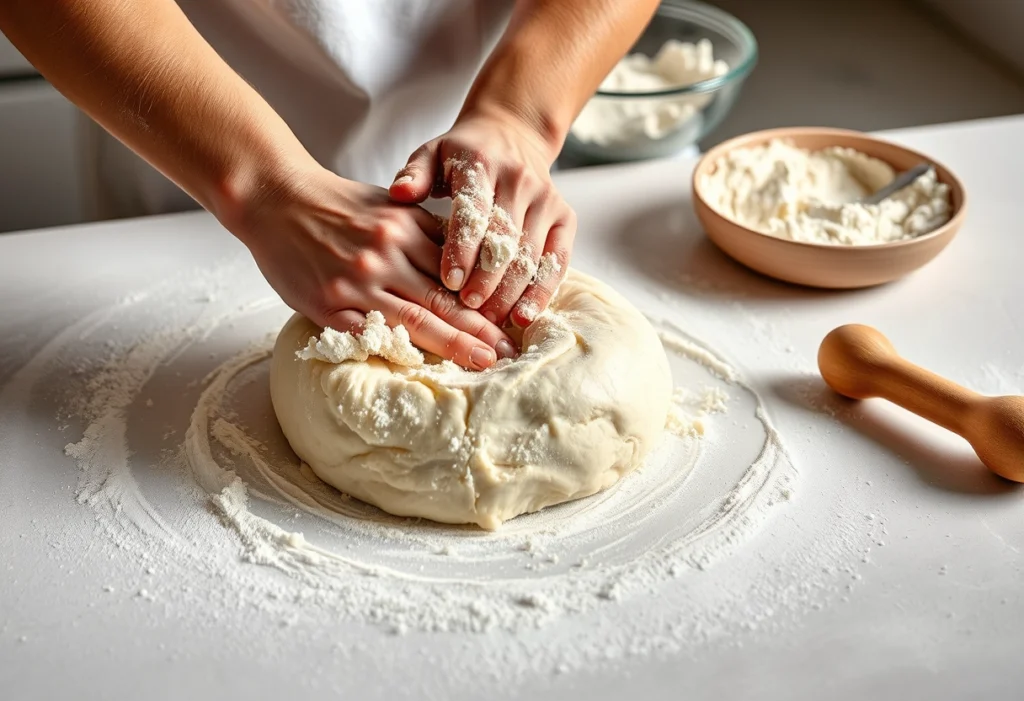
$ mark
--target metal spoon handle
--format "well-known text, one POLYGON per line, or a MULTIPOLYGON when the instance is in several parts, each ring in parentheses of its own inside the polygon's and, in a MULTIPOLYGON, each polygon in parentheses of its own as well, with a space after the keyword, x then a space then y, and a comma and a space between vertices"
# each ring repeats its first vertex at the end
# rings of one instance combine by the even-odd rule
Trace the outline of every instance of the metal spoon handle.
POLYGON ((877 191, 861 200, 862 204, 877 204, 891 195, 907 186, 930 170, 933 167, 928 163, 922 163, 900 174, 891 182, 877 191))

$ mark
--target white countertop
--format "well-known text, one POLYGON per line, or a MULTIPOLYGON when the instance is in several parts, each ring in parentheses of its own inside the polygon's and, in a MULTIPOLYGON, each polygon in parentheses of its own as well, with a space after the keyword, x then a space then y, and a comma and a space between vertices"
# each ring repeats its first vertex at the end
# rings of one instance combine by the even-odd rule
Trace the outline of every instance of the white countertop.
MULTIPOLYGON (((830 396, 815 373, 816 346, 831 328, 848 322, 870 323, 886 333, 907 358, 985 392, 1024 393, 1024 288, 1019 154, 1024 153, 1024 117, 893 132, 889 136, 937 158, 961 176, 970 196, 970 213, 960 236, 931 265, 902 281, 876 289, 841 294, 804 290, 761 278, 731 262, 705 239, 691 211, 688 183, 693 161, 592 168, 557 175, 581 222, 574 265, 609 280, 644 311, 672 318, 728 356, 759 392, 800 472, 793 496, 739 552, 703 572, 693 571, 651 595, 667 607, 685 608, 689 590, 727 583, 735 591, 764 592, 780 576, 821 559, 829 570, 777 608, 756 610, 757 626, 671 655, 626 655, 592 669, 554 675, 543 667, 505 683, 482 652, 479 676, 458 675, 477 643, 449 648, 445 636, 428 633, 380 639, 375 647, 344 651, 321 634, 342 628, 335 620, 265 631, 259 610, 230 609, 206 626, 193 625, 175 597, 138 597, 140 585, 158 593, 176 585, 109 554, 102 527, 74 495, 79 469, 60 449, 80 437, 55 417, 44 377, 30 386, 21 368, 64 327, 118 298, 182 271, 239 253, 240 246, 203 213, 0 236, 0 433, 0 686, 6 698, 284 698, 298 689, 305 698, 620 698, 933 699, 1015 697, 1024 686, 1024 668, 1019 662, 1024 536, 1022 490, 988 474, 962 441, 880 402, 854 407, 830 396)), ((206 372, 199 367, 180 377, 183 388, 206 372)), ((609 625, 629 608, 606 608, 609 625)), ((156 413, 144 422, 175 419, 156 413)))

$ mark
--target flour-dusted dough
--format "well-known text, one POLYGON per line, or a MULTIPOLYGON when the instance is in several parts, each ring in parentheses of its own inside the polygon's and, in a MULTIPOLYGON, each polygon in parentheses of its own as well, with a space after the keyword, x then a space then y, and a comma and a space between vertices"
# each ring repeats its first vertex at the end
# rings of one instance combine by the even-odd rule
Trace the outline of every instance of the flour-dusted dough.
POLYGON ((670 406, 672 382, 667 358, 654 329, 630 303, 603 283, 571 270, 552 303, 524 332, 522 356, 482 372, 467 372, 447 362, 406 367, 376 357, 336 364, 297 356, 322 330, 300 315, 293 316, 281 331, 275 347, 271 373, 271 392, 276 415, 293 449, 321 479, 344 492, 396 515, 422 517, 445 523, 474 523, 491 531, 512 517, 599 492, 639 466, 662 432, 670 406))

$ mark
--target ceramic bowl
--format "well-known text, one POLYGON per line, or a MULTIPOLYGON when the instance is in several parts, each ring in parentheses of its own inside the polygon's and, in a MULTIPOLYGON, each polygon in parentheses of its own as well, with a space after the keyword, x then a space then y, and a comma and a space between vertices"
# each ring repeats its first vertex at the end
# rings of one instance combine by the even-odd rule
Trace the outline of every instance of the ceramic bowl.
POLYGON ((893 281, 915 271, 935 258, 950 242, 960 230, 966 215, 966 193, 959 179, 947 168, 930 157, 889 141, 856 131, 827 128, 802 127, 766 130, 743 135, 719 144, 704 155, 695 168, 692 182, 694 207, 708 237, 727 254, 744 265, 767 276, 797 284, 821 288, 842 289, 869 287, 893 281), (785 140, 800 148, 817 150, 833 146, 849 147, 886 162, 899 173, 926 160, 934 165, 939 181, 949 186, 953 211, 950 221, 931 232, 913 239, 888 243, 858 246, 799 242, 780 238, 745 227, 715 211, 702 195, 702 181, 705 174, 713 173, 720 159, 734 149, 755 147, 776 139, 785 140))

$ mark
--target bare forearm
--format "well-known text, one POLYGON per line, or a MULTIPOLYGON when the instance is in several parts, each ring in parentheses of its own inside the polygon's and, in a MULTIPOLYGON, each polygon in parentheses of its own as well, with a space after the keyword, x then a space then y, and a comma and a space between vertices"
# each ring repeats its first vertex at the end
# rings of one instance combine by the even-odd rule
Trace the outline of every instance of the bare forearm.
POLYGON ((615 63, 628 51, 658 6, 657 0, 518 0, 509 27, 472 87, 462 114, 498 108, 511 112, 534 126, 551 150, 552 158, 558 151, 574 119, 615 63))
POLYGON ((7 0, 0 4, 0 28, 53 85, 74 103, 217 215, 226 215, 231 203, 269 186, 270 172, 311 160, 287 126, 265 101, 220 59, 171 0, 7 0))

